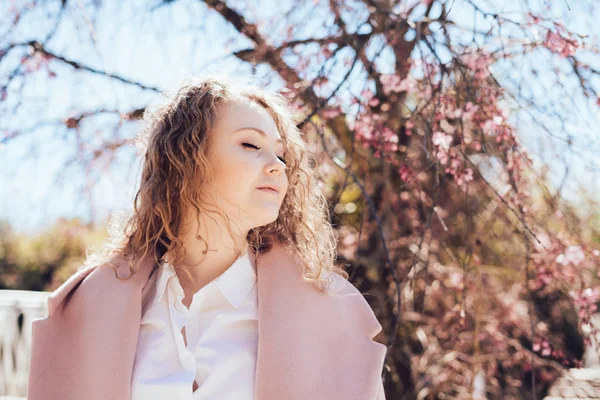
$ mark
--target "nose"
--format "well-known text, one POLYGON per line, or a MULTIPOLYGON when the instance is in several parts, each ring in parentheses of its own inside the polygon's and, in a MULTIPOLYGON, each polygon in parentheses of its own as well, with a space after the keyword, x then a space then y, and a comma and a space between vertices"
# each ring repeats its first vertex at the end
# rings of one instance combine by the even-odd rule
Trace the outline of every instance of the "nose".
POLYGON ((265 165, 265 172, 268 174, 275 173, 280 174, 285 170, 286 166, 276 155, 271 155, 268 161, 265 165))

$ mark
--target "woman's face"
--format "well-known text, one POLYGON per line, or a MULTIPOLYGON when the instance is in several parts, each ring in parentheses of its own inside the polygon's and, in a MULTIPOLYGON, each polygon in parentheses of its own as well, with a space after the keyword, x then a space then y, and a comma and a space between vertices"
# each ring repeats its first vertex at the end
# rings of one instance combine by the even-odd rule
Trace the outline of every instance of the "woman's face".
POLYGON ((257 227, 266 225, 276 220, 288 188, 288 181, 283 160, 284 147, 276 125, 269 112, 261 106, 247 99, 221 105, 217 113, 217 118, 207 154, 208 159, 214 170, 214 175, 209 179, 211 183, 207 194, 212 197, 213 202, 235 222, 239 224, 240 229, 244 232, 257 227), (258 189, 265 186, 274 187, 278 192, 266 189, 258 189))

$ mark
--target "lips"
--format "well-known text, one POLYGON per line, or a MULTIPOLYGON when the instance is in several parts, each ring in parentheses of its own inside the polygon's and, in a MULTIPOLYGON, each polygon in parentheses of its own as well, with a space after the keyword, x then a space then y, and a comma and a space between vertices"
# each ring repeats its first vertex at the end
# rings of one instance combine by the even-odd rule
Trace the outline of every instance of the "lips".
POLYGON ((273 186, 262 186, 264 187, 259 187, 258 189, 263 191, 275 194, 277 194, 279 193, 279 189, 277 187, 273 186))

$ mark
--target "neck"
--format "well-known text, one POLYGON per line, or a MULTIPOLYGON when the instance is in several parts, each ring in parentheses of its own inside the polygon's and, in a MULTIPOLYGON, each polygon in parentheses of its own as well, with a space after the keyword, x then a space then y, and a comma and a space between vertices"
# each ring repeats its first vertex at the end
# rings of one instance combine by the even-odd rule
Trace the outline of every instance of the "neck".
POLYGON ((188 269, 192 276, 194 281, 190 280, 185 273, 177 273, 186 296, 194 293, 219 276, 224 272, 241 256, 248 250, 248 244, 246 240, 247 231, 236 230, 236 225, 232 223, 231 234, 218 215, 212 216, 201 213, 197 220, 195 212, 184 222, 181 237, 184 243, 185 254, 183 260, 173 267, 180 267, 188 269))

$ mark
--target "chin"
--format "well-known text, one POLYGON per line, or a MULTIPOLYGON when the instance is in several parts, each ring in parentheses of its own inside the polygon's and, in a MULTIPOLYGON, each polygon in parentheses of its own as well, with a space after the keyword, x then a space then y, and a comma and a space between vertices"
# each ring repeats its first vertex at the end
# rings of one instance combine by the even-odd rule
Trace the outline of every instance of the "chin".
POLYGON ((265 216, 255 223, 256 227, 260 227, 268 225, 276 221, 279 216, 277 213, 277 215, 265 216))

